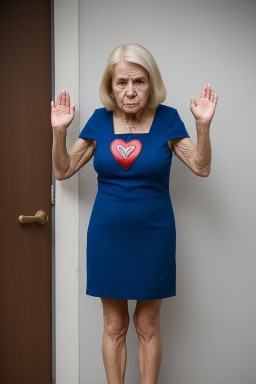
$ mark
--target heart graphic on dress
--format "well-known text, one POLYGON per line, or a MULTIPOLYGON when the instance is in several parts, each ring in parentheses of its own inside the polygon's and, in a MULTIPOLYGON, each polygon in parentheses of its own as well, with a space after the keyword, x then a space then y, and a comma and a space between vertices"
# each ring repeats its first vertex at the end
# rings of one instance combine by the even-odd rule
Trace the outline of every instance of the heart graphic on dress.
POLYGON ((128 142, 123 141, 125 140, 120 139, 116 139, 111 143, 110 148, 112 153, 114 157, 125 170, 127 170, 134 161, 139 155, 142 149, 142 144, 139 140, 135 139, 128 142))

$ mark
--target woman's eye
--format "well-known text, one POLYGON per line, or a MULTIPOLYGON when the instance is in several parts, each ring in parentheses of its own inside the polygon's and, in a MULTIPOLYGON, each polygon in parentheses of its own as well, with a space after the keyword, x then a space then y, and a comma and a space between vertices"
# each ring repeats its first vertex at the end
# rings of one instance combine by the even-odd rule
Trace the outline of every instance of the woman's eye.
POLYGON ((124 81, 120 81, 119 84, 120 85, 125 85, 125 82, 124 81))
POLYGON ((137 82, 139 85, 143 84, 143 81, 142 80, 138 80, 137 82))

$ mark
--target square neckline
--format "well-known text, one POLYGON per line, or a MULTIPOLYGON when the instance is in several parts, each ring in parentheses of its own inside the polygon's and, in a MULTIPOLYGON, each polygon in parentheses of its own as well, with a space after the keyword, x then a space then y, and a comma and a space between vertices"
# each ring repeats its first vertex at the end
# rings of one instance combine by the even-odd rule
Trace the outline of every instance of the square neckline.
POLYGON ((153 132, 152 131, 154 127, 156 119, 160 105, 157 106, 154 116, 149 132, 139 133, 141 132, 135 133, 130 132, 126 133, 115 133, 114 130, 114 124, 113 115, 113 111, 111 111, 111 120, 112 132, 114 136, 123 135, 148 135, 153 132))

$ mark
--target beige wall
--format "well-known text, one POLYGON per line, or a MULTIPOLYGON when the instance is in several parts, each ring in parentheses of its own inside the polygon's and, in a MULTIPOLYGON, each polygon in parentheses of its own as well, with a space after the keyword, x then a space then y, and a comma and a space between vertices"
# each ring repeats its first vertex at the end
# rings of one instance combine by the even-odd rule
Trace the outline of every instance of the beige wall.
MULTIPOLYGON (((56 338, 56 384, 79 384, 79 321, 78 317, 79 311, 79 279, 78 268, 79 224, 78 173, 66 181, 56 181, 55 218, 55 269, 56 335, 52 336, 56 338)), ((68 149, 74 143, 79 133, 79 70, 78 17, 78 1, 73 1, 71 5, 69 0, 54 0, 54 41, 55 53, 54 57, 55 77, 55 96, 63 89, 68 90, 72 96, 72 103, 76 103, 76 116, 68 130, 67 143, 68 149)))
MULTIPOLYGON (((133 42, 142 44, 152 52, 158 63, 168 90, 167 104, 178 109, 192 139, 196 144, 196 131, 189 98, 192 94, 198 100, 203 85, 208 82, 219 95, 219 102, 214 120, 211 127, 211 137, 213 154, 211 175, 206 179, 195 176, 176 156, 173 161, 170 179, 170 188, 177 226, 177 297, 164 300, 162 307, 163 358, 159 383, 188 384, 252 384, 256 379, 256 371, 254 357, 256 353, 254 325, 256 321, 255 294, 256 247, 255 242, 255 187, 256 141, 255 118, 255 58, 254 39, 256 31, 255 22, 255 6, 252 1, 212 1, 208 0, 158 1, 138 0, 122 1, 79 1, 80 37, 80 91, 81 129, 95 108, 101 106, 98 96, 99 85, 107 58, 113 48, 122 43, 133 42)), ((86 230, 97 186, 96 175, 91 163, 79 173, 80 215, 80 369, 81 383, 92 382, 96 384, 106 382, 101 355, 103 324, 100 299, 86 296, 86 268, 85 264, 86 230)), ((131 320, 128 336, 128 361, 126 377, 126 383, 138 383, 137 350, 137 337, 131 320)), ((129 301, 130 315, 134 312, 135 302, 129 301)))

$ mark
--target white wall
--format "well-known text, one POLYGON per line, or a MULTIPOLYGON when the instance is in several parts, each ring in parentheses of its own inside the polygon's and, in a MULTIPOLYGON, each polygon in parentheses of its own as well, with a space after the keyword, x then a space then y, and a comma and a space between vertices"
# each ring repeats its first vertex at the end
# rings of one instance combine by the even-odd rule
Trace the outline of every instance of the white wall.
MULTIPOLYGON (((78 173, 66 181, 56 181, 55 218, 55 272, 56 334, 56 384, 79 384, 79 307, 79 279, 78 268, 79 220, 78 211, 79 207, 78 192, 78 173)), ((54 57, 55 75, 55 97, 59 94, 61 90, 65 89, 70 92, 71 102, 76 104, 76 113, 75 118, 67 132, 67 149, 73 144, 79 134, 79 69, 78 18, 78 1, 74 0, 72 4, 67 0, 54 0, 54 41, 55 53, 54 57)))
MULTIPOLYGON (((189 108, 191 94, 198 100, 203 85, 209 82, 220 98, 211 128, 212 158, 211 175, 207 178, 201 178, 193 174, 177 157, 173 158, 170 181, 171 197, 175 214, 177 230, 177 296, 163 301, 161 312, 161 324, 163 343, 163 359, 158 383, 187 384, 252 384, 256 382, 255 354, 256 350, 255 270, 256 266, 255 251, 255 166, 256 162, 255 91, 255 5, 252 0, 236 1, 186 0, 173 1, 123 0, 93 1, 79 0, 80 73, 80 130, 84 126, 94 109, 101 106, 98 96, 100 81, 109 54, 118 44, 132 42, 142 44, 152 52, 159 65, 168 93, 166 104, 177 108, 192 139, 196 144, 196 132, 194 120, 189 108)), ((103 327, 101 299, 86 295, 86 234, 93 203, 97 190, 97 176, 91 160, 79 173, 79 189, 80 251, 79 255, 80 301, 80 384, 90 383, 99 384, 106 382, 101 350, 103 327)), ((137 338, 132 321, 127 336, 128 359, 126 375, 126 384, 139 382, 137 358, 137 338)), ((136 302, 128 301, 131 319, 133 314, 136 302)))

